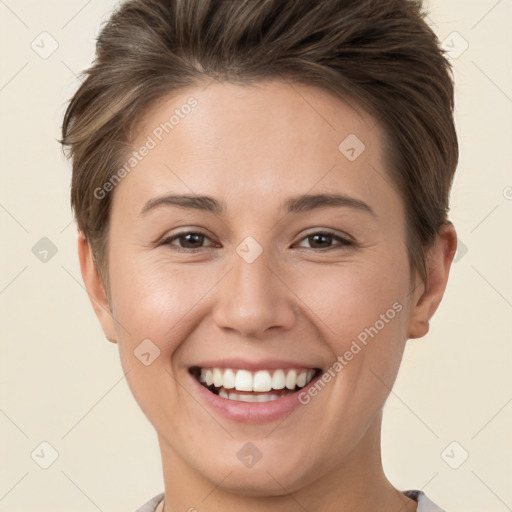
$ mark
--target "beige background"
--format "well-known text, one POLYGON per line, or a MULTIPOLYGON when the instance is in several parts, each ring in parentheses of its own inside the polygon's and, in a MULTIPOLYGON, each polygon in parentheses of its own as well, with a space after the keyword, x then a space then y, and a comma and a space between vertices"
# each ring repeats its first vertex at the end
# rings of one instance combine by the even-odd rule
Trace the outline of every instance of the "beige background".
MULTIPOLYGON (((2 237, 0 286, 1 336, 0 381, 0 511, 131 511, 163 489, 159 452, 154 430, 136 404, 123 377, 116 346, 106 342, 82 285, 76 251, 76 233, 69 205, 70 164, 63 158, 57 140, 66 103, 78 85, 77 74, 90 64, 100 23, 106 20, 115 3, 109 0, 71 1, 1 0, 0 5, 0 29, 3 52, 0 66, 1 148, 0 222, 2 237), (48 442, 58 453, 58 459, 47 469, 42 469, 30 455, 41 452, 41 442, 48 442), (43 236, 51 240, 58 252, 46 262, 40 261, 31 250, 43 236), (50 51, 53 38, 59 47, 44 59, 31 47, 32 41, 39 52, 50 51), (46 30, 51 36, 38 36, 46 30)), ((512 387, 510 373, 512 358, 512 273, 511 269, 512 163, 512 0, 431 0, 430 21, 439 38, 452 44, 457 92, 456 120, 460 141, 461 158, 452 195, 451 218, 467 251, 458 253, 444 300, 425 339, 409 341, 399 377, 384 410, 383 451, 385 469, 392 482, 400 489, 420 488, 450 512, 503 512, 512 509, 512 387), (456 470, 449 466, 459 464, 467 450, 469 457, 456 470)))

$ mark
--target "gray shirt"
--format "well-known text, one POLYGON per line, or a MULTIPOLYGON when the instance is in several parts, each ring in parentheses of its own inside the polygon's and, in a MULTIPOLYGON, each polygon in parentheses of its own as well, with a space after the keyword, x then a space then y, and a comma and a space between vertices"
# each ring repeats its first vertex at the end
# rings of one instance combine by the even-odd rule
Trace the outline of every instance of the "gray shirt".
MULTIPOLYGON (((402 492, 408 497, 418 502, 417 512, 446 512, 439 507, 426 496, 423 491, 412 490, 402 492)), ((164 497, 164 493, 162 492, 137 509, 135 512, 155 512, 158 506, 164 497)))

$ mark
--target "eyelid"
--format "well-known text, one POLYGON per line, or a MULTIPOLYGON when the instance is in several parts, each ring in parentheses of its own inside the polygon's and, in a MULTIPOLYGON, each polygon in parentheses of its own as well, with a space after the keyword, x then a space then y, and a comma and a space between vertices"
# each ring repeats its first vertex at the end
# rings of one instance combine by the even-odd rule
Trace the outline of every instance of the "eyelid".
POLYGON ((319 227, 321 228, 312 228, 306 231, 302 236, 301 240, 306 237, 311 236, 315 234, 327 234, 343 239, 347 242, 354 243, 355 245, 356 241, 347 233, 343 232, 339 232, 330 228, 325 228, 319 227))
POLYGON ((356 244, 352 237, 347 234, 339 234, 331 229, 325 228, 315 228, 305 233, 299 240, 298 243, 314 235, 326 235, 331 236, 333 240, 336 239, 340 242, 336 245, 327 248, 319 249, 300 247, 302 249, 308 249, 314 252, 318 253, 331 251, 345 247, 351 246, 355 246, 356 244))
MULTIPOLYGON (((299 243, 311 236, 316 235, 326 235, 330 236, 334 239, 338 240, 338 246, 335 245, 331 247, 320 249, 301 247, 301 249, 308 249, 314 252, 326 252, 350 246, 355 246, 356 244, 355 240, 349 235, 345 233, 339 234, 335 231, 329 228, 311 228, 300 237, 297 243, 299 243)), ((172 243, 173 242, 181 237, 191 234, 201 235, 207 239, 211 240, 211 237, 200 229, 193 229, 187 228, 183 230, 168 236, 164 236, 157 245, 167 245, 172 246, 173 250, 178 252, 195 253, 213 248, 215 244, 209 246, 190 249, 184 248, 181 247, 172 243)))
POLYGON ((185 236, 189 234, 194 234, 204 236, 206 239, 211 240, 211 237, 200 229, 192 229, 188 228, 173 234, 169 235, 164 235, 160 241, 156 244, 157 246, 166 245, 172 246, 174 251, 183 252, 196 252, 211 248, 215 246, 215 242, 210 246, 196 248, 194 249, 188 249, 180 247, 171 243, 180 238, 185 236))

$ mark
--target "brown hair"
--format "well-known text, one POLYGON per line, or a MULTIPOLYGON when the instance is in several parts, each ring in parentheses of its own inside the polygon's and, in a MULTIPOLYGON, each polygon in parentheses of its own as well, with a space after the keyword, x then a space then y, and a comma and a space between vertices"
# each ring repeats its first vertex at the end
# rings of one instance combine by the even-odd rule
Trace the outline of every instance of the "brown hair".
POLYGON ((340 99, 361 107, 378 121, 386 138, 385 151, 386 169, 404 201, 407 226, 406 238, 411 272, 416 271, 426 278, 426 256, 448 214, 449 194, 458 160, 458 143, 452 115, 454 107, 452 69, 436 36, 425 21, 426 11, 418 0, 132 0, 120 5, 103 27, 97 41, 95 62, 84 73, 85 79, 70 101, 63 120, 61 145, 69 147, 68 157, 73 159, 71 202, 79 229, 90 243, 97 268, 108 287, 107 246, 111 192, 101 199, 95 197, 94 190, 104 185, 126 161, 137 125, 156 102, 180 88, 199 85, 209 77, 241 84, 273 79, 313 85, 335 93, 340 99))

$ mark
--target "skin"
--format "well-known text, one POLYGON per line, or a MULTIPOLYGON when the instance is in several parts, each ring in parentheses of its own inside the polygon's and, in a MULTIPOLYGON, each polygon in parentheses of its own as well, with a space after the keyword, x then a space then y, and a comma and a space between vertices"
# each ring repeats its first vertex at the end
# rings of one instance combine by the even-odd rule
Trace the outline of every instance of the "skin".
POLYGON ((135 399, 158 433, 165 483, 165 512, 183 511, 193 507, 202 512, 233 510, 252 512, 335 511, 415 511, 417 504, 394 488, 383 472, 380 451, 382 408, 396 377, 407 339, 423 337, 443 296, 456 246, 456 232, 451 224, 442 228, 428 260, 428 280, 411 279, 405 241, 405 214, 403 204, 383 165, 382 132, 375 120, 322 90, 309 86, 271 81, 245 86, 217 82, 172 94, 147 113, 132 147, 139 148, 154 129, 193 95, 199 104, 114 188, 108 258, 111 300, 109 304, 86 239, 79 235, 78 246, 82 275, 95 311, 107 337, 118 342, 121 361, 135 399), (192 395, 187 368, 210 358, 237 357, 248 360, 287 359, 312 362, 311 366, 328 369, 366 327, 372 326, 397 300, 403 307, 311 402, 278 421, 261 424, 240 423, 209 413, 192 395), (375 215, 345 207, 286 214, 279 205, 291 195, 321 193, 342 193, 368 203, 375 215), (140 216, 144 203, 162 194, 190 193, 210 195, 227 204, 224 215, 166 205, 140 216), (367 146, 355 161, 349 161, 337 147, 352 132, 367 146), (150 366, 144 366, 132 352, 147 337, 162 351, 150 366), (235 250, 250 235, 264 250, 250 265, 235 250), (254 467, 246 468, 236 454, 250 440, 263 455, 254 467), (327 229, 356 242, 345 246, 336 239, 313 240, 306 235, 327 229), (200 232, 205 238, 176 238, 170 246, 158 242, 181 231, 200 232), (177 252, 176 248, 186 251, 202 246, 202 252, 177 252))

